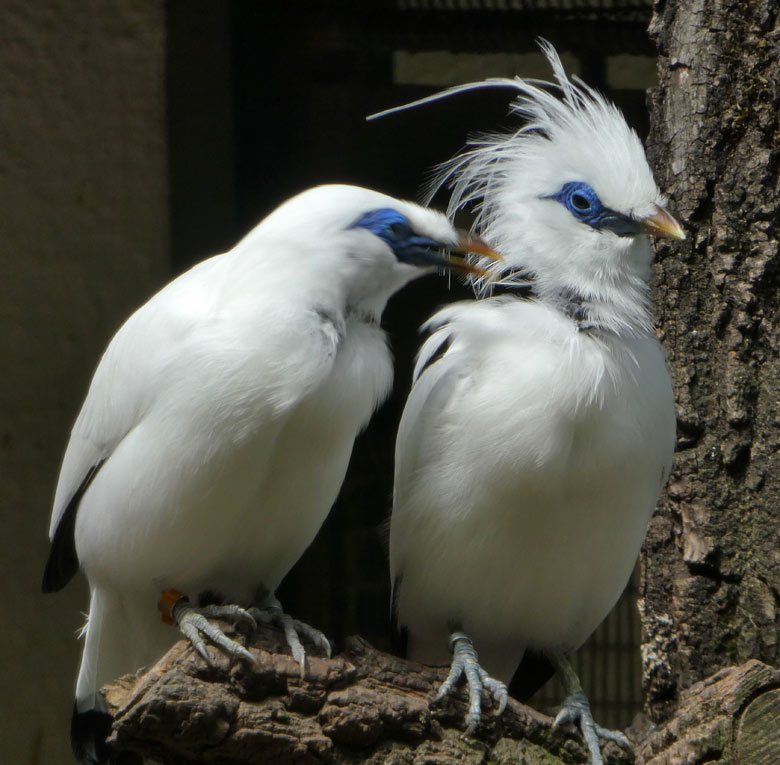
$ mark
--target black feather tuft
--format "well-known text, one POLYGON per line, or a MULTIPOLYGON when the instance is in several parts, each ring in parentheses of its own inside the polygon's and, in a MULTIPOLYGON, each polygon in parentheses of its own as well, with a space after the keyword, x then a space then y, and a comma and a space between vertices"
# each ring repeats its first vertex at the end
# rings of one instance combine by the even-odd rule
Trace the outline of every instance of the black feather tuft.
POLYGON ((448 335, 434 352, 428 358, 417 376, 417 380, 431 366, 444 357, 447 352, 450 348, 452 344, 452 336, 448 335))

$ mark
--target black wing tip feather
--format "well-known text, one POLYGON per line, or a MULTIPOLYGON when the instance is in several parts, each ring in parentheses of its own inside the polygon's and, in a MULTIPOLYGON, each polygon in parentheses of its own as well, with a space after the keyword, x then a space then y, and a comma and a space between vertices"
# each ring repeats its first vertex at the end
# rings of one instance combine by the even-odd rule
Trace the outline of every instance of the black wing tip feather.
POLYGON ((408 658, 408 652, 409 632, 407 627, 398 623, 397 603, 402 577, 397 576, 393 582, 390 620, 391 634, 391 644, 393 652, 398 656, 402 658, 408 658))
POLYGON ((42 581, 42 593, 48 593, 59 591, 73 578, 79 567, 75 541, 75 525, 78 508, 85 492, 106 460, 101 460, 88 470, 80 485, 70 500, 60 519, 52 540, 49 556, 46 564, 42 581))
POLYGON ((79 564, 75 548, 75 542, 73 530, 75 523, 69 524, 69 528, 62 533, 65 524, 61 522, 53 539, 48 559, 45 568, 42 581, 42 593, 58 592, 72 579, 79 567, 79 564))

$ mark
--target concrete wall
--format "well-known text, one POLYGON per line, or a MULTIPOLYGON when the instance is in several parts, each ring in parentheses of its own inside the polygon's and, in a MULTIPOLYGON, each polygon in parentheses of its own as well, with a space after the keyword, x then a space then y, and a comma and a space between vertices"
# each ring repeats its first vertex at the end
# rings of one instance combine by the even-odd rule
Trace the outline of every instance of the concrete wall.
POLYGON ((68 729, 79 648, 75 633, 87 603, 82 577, 57 595, 41 596, 39 583, 46 558, 49 508, 60 459, 72 423, 103 347, 125 316, 168 277, 168 205, 164 102, 165 29, 163 0, 81 0, 3 0, 0 17, 0 399, 0 573, 3 582, 0 621, 0 763, 69 763, 68 729))

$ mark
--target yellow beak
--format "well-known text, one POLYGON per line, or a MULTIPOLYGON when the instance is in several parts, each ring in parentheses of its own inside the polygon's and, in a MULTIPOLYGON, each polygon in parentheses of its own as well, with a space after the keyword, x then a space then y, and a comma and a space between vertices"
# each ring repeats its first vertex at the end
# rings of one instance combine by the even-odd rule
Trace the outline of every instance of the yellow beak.
POLYGON ((655 214, 648 218, 642 221, 642 225, 651 233, 660 237, 666 237, 680 240, 685 239, 686 235, 680 224, 676 221, 674 217, 663 208, 657 206, 655 214))
MULTIPOLYGON (((464 254, 473 253, 497 261, 503 260, 502 256, 489 247, 486 242, 477 236, 468 232, 458 230, 458 243, 452 250, 464 254)), ((450 262, 461 270, 483 276, 487 273, 485 270, 465 260, 457 259, 450 262)))

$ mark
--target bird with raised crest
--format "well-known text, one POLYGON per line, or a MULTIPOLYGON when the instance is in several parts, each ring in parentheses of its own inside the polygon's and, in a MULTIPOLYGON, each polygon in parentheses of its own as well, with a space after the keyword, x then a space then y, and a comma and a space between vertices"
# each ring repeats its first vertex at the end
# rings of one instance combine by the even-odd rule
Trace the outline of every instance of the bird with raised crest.
POLYGON ((71 728, 73 750, 80 763, 107 763, 113 756, 105 741, 112 725, 99 689, 107 682, 155 661, 177 638, 174 622, 208 662, 207 639, 233 658, 254 662, 251 652, 207 620, 216 616, 253 627, 260 621, 279 624, 303 673, 306 661, 301 636, 329 655, 330 646, 323 634, 284 613, 273 592, 311 542, 340 490, 355 438, 392 386, 392 360, 379 320, 389 297, 412 279, 437 269, 476 269, 448 251, 492 253, 478 238, 456 230, 443 214, 363 188, 334 185, 307 190, 278 207, 229 252, 205 260, 170 283, 131 316, 112 339, 97 368, 70 437, 59 476, 50 527, 51 548, 42 586, 47 593, 64 587, 80 566, 89 581, 90 602, 71 728), (216 603, 197 604, 203 592, 220 594, 216 603))
POLYGON ((476 211, 475 230, 505 258, 488 266, 490 278, 476 280, 480 300, 449 305, 429 319, 398 434, 390 544, 394 620, 405 634, 408 657, 427 663, 450 663, 451 670, 436 699, 449 695, 462 676, 468 685, 467 733, 474 734, 481 720, 483 690, 503 711, 509 682, 527 650, 542 652, 554 666, 568 694, 554 724, 580 727, 593 764, 602 762, 600 738, 631 746, 624 735, 598 726, 567 655, 582 645, 615 604, 629 580, 652 513, 670 470, 675 444, 675 408, 665 357, 654 331, 648 283, 653 253, 647 234, 684 238, 655 182, 639 138, 613 104, 579 80, 568 78, 553 47, 542 41, 542 51, 553 68, 555 84, 509 78, 456 87, 432 98, 475 88, 501 86, 518 92, 510 110, 524 122, 515 133, 481 137, 441 169, 437 186, 451 185, 450 213, 472 206, 476 211))

